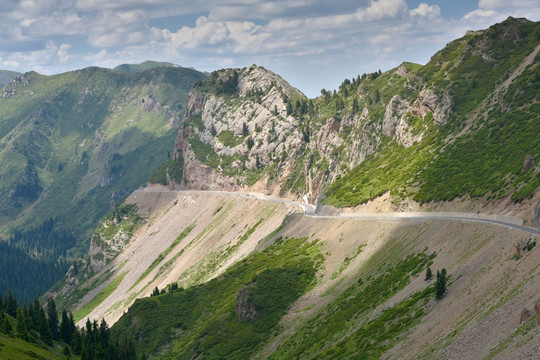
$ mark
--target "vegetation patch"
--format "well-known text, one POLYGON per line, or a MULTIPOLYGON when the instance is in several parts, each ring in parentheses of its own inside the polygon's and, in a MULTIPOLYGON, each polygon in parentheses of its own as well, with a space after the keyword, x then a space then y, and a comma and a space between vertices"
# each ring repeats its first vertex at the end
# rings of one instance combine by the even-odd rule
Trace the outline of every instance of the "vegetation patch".
POLYGON ((168 185, 167 178, 167 174, 170 179, 177 183, 181 183, 183 176, 183 157, 179 156, 177 159, 172 158, 165 162, 150 176, 149 181, 150 182, 155 184, 168 185))
POLYGON ((237 146, 243 143, 245 138, 244 136, 236 136, 234 135, 234 131, 230 130, 224 130, 219 133, 218 138, 221 143, 226 146, 232 148, 237 146))
POLYGON ((422 292, 415 294, 412 298, 385 311, 376 319, 358 326, 370 311, 374 309, 406 286, 412 277, 423 271, 436 254, 417 253, 400 260, 396 263, 380 269, 378 277, 360 278, 350 286, 333 301, 319 314, 310 319, 271 355, 270 359, 313 358, 328 357, 343 358, 339 355, 347 355, 356 358, 377 358, 384 346, 386 338, 396 335, 397 329, 402 331, 411 326, 422 313, 416 313, 415 304, 422 304, 429 299, 433 290, 432 286, 422 292), (330 345, 338 343, 338 348, 330 345), (402 322, 396 320, 397 314, 402 322), (381 345, 376 343, 382 338, 381 345), (344 341, 339 340, 346 336, 344 341), (338 355, 332 356, 336 351, 338 355), (351 331, 353 335, 348 335, 351 331))
POLYGON ((314 280, 316 270, 322 259, 322 255, 312 249, 318 249, 318 242, 309 242, 305 238, 297 239, 281 240, 262 251, 251 255, 233 266, 220 277, 200 285, 162 295, 137 300, 127 313, 112 328, 116 337, 125 334, 134 334, 136 338, 142 340, 136 345, 148 353, 158 354, 162 359, 180 359, 196 357, 213 358, 248 358, 256 347, 267 340, 271 331, 296 299, 309 288, 314 280), (254 309, 255 315, 249 320, 243 319, 236 313, 243 311, 237 308, 239 295, 243 290, 247 295, 243 305, 254 309), (167 343, 171 344, 160 351, 161 345, 167 343))

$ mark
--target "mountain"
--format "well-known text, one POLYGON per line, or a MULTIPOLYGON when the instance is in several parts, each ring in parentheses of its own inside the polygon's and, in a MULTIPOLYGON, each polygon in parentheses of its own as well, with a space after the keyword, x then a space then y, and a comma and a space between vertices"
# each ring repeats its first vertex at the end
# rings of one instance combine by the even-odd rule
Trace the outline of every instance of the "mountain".
POLYGON ((180 68, 180 66, 171 63, 165 62, 150 61, 146 61, 139 64, 122 64, 114 68, 113 67, 113 71, 124 72, 128 73, 137 72, 143 71, 160 67, 169 67, 180 68))
POLYGON ((540 23, 511 18, 484 31, 471 32, 447 45, 424 66, 407 63, 385 73, 379 71, 345 80, 337 91, 322 90, 319 98, 310 100, 277 75, 261 67, 219 70, 196 83, 189 96, 172 155, 151 175, 151 184, 134 192, 101 220, 93 235, 88 255, 71 266, 65 278, 50 290, 60 307, 73 310, 76 321, 105 318, 112 326, 112 339, 135 339, 136 350, 157 359, 226 358, 280 359, 359 358, 429 359, 533 358, 540 342, 538 324, 538 231, 519 224, 540 228, 539 82, 540 23))
POLYGON ((0 88, 3 87, 16 77, 22 74, 12 71, 6 70, 0 70, 0 88))
MULTIPOLYGON (((159 67, 133 73, 125 73, 93 67, 57 75, 45 76, 32 72, 18 76, 0 91, 0 226, 10 246, 21 248, 34 260, 55 261, 60 258, 77 256, 87 251, 90 237, 97 223, 116 203, 120 202, 136 188, 143 185, 156 168, 165 160, 172 149, 184 111, 187 94, 193 84, 205 76, 200 72, 179 67, 159 67)), ((21 301, 37 295, 36 286, 43 291, 53 283, 33 283, 31 274, 26 274, 29 281, 16 281, 12 275, 24 271, 19 265, 24 262, 12 259, 11 263, 1 262, 1 293, 11 287, 21 301)))
POLYGON ((450 43, 424 66, 407 63, 385 73, 375 72, 344 81, 338 91, 321 90, 322 96, 309 100, 278 76, 263 68, 255 66, 217 71, 196 85, 189 95, 184 122, 176 142, 175 156, 183 161, 182 179, 176 179, 181 188, 206 189, 254 190, 342 207, 356 206, 388 194, 395 208, 413 206, 423 208, 456 199, 471 201, 470 209, 479 204, 505 202, 507 208, 515 210, 516 204, 531 198, 540 184, 539 163, 538 78, 538 24, 522 19, 511 18, 484 31, 470 32, 464 37, 450 43))

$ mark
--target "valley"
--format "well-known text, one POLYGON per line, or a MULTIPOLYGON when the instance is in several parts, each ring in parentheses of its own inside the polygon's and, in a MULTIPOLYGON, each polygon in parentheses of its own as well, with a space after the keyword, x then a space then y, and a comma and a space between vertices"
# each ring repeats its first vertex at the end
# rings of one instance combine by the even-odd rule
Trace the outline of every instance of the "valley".
POLYGON ((0 237, 0 294, 12 290, 21 303, 40 295, 41 304, 68 311, 81 331, 78 339, 50 339, 45 330, 55 328, 54 312, 35 320, 7 300, 1 303, 10 313, 0 311, 0 357, 12 350, 21 353, 25 340, 41 346, 40 356, 58 359, 61 346, 77 349, 73 358, 87 358, 97 334, 103 338, 102 353, 114 348, 131 353, 124 358, 189 359, 536 359, 540 345, 540 262, 540 136, 540 22, 512 18, 449 42, 424 65, 405 62, 394 68, 345 79, 336 91, 321 89, 321 95, 310 99, 277 74, 261 66, 220 69, 209 74, 165 62, 150 61, 107 69, 93 67, 56 75, 2 73, 7 84, 0 92, 0 237), (24 325, 36 330, 39 319, 41 328, 24 337, 24 325))

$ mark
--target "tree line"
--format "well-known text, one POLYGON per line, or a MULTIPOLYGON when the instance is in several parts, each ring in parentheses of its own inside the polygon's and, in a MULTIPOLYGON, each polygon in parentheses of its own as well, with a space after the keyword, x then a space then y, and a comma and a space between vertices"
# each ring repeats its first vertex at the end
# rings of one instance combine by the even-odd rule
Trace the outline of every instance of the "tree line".
POLYGON ((142 360, 145 356, 137 356, 134 338, 111 339, 111 329, 104 319, 99 324, 95 319, 92 323, 88 318, 84 327, 78 328, 75 324, 72 313, 64 310, 59 314, 53 299, 49 298, 44 307, 37 298, 32 302, 21 306, 15 298, 9 289, 8 294, 4 299, 0 294, 0 332, 19 338, 25 341, 39 344, 43 343, 49 346, 58 345, 63 345, 64 353, 68 359, 74 354, 80 356, 81 360, 142 360))
POLYGON ((69 266, 67 262, 63 260, 45 260, 31 256, 20 247, 0 240, 0 294, 6 294, 10 288, 14 296, 22 301, 29 301, 35 297, 41 295, 59 280, 66 272, 69 266))

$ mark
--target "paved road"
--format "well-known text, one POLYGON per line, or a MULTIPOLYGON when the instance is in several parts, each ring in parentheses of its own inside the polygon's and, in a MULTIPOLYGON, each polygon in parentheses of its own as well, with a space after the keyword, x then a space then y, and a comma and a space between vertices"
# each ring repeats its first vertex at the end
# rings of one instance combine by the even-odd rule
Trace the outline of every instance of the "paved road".
POLYGON ((269 197, 262 194, 254 193, 202 190, 170 190, 162 188, 143 188, 136 190, 136 192, 159 193, 164 192, 187 193, 197 193, 201 192, 218 194, 223 195, 250 198, 290 205, 295 205, 301 208, 305 216, 316 218, 349 219, 362 220, 397 220, 401 221, 408 220, 429 219, 459 221, 470 222, 482 222, 519 230, 524 231, 536 236, 540 236, 540 230, 522 226, 522 220, 504 216, 456 212, 448 213, 425 213, 403 212, 381 213, 349 213, 337 215, 321 215, 316 213, 316 206, 301 202, 280 198, 269 197))

